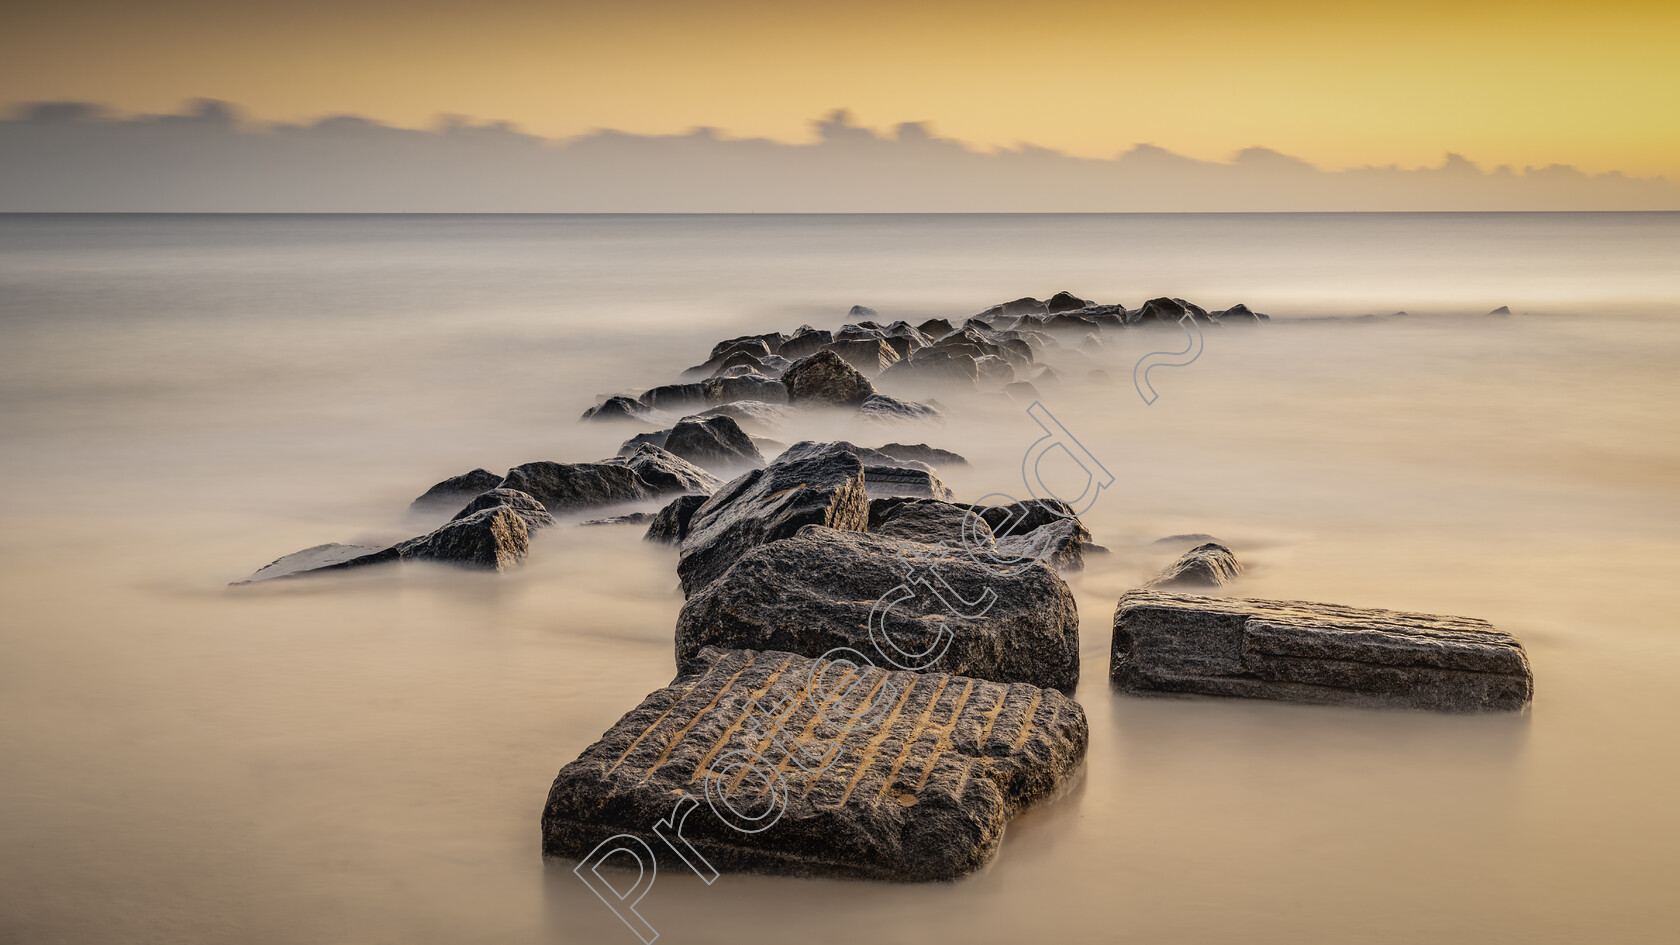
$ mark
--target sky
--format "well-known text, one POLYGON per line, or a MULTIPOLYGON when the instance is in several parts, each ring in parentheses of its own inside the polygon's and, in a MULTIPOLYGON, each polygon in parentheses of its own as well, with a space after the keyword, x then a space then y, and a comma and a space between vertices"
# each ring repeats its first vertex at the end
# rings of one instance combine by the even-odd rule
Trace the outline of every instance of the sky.
POLYGON ((66 100, 104 103, 123 113, 170 113, 195 96, 236 101, 252 119, 295 123, 346 113, 401 127, 435 127, 441 114, 507 121, 537 136, 568 139, 602 127, 659 136, 708 125, 734 136, 802 143, 816 139, 811 118, 841 106, 871 127, 926 120, 939 135, 985 148, 1031 144, 1079 157, 1112 158, 1143 142, 1203 161, 1228 161, 1242 149, 1262 145, 1330 171, 1368 165, 1437 166, 1450 151, 1486 167, 1569 164, 1585 172, 1680 177, 1680 3, 1438 2, 1434 0, 1282 3, 1265 0, 958 2, 621 0, 589 5, 534 0, 264 3, 62 0, 9 9, 0 36, 0 103, 66 100))

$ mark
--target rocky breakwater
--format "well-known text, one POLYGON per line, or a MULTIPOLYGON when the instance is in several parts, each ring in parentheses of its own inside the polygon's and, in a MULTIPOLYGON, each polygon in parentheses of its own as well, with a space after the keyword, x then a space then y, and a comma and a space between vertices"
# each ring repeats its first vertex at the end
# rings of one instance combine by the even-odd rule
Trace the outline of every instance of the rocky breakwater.
POLYGON ((1114 687, 1128 692, 1198 694, 1346 705, 1409 707, 1445 711, 1520 710, 1532 700, 1533 680, 1524 648, 1517 638, 1478 619, 1358 608, 1319 603, 1222 598, 1139 590, 1121 596, 1114 616, 1110 676, 1114 687))

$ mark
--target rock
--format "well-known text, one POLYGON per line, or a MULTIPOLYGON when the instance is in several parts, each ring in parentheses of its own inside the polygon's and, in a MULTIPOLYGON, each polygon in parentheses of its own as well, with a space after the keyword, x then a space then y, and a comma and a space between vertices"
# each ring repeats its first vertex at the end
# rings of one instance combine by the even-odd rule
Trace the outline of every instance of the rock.
POLYGON ((580 419, 587 421, 650 421, 652 416, 649 408, 628 397, 622 396, 613 396, 594 407, 590 408, 583 413, 580 419))
MULTIPOLYGON (((745 431, 769 432, 775 429, 789 417, 788 409, 776 404, 750 400, 731 402, 707 409, 694 415, 699 418, 726 416, 734 420, 745 431)), ((781 391, 785 397, 785 386, 781 391)))
POLYGON ((885 340, 870 338, 866 339, 854 339, 832 342, 823 349, 836 353, 849 365, 866 377, 873 377, 901 359, 901 354, 885 340))
POLYGON ((503 477, 480 468, 468 473, 446 479, 433 486, 412 502, 408 512, 420 514, 443 514, 452 512, 477 495, 500 485, 503 477))
POLYGON ((1242 574, 1242 567, 1229 548, 1216 542, 1206 542, 1186 552, 1146 586, 1153 587, 1180 586, 1220 587, 1226 585, 1242 574))
POLYGON ((750 437, 729 416, 713 416, 708 418, 684 418, 670 431, 663 445, 664 449, 681 458, 704 468, 734 468, 747 465, 763 465, 764 459, 750 437))
POLYGON ((682 540, 678 572, 684 595, 689 595, 717 578, 744 553, 759 545, 790 537, 807 523, 861 531, 867 526, 868 502, 865 492, 863 462, 854 451, 836 449, 803 458, 779 458, 766 467, 748 473, 722 486, 693 514, 688 535, 682 540))
POLYGON ((1017 381, 1004 386, 1003 391, 1015 400, 1028 403, 1040 399, 1040 393, 1032 383, 1027 381, 1017 381))
POLYGON ((1057 692, 939 674, 915 674, 773 652, 707 650, 685 665, 670 685, 652 693, 557 774, 547 798, 541 823, 543 855, 583 859, 614 834, 635 836, 663 859, 669 850, 658 834, 686 843, 714 870, 915 882, 952 880, 983 868, 996 855, 1007 821, 1030 805, 1054 797, 1070 782, 1088 747, 1088 724, 1079 704, 1057 692))
POLYGON ((1269 315, 1253 312, 1244 304, 1239 303, 1222 312, 1214 313, 1217 320, 1222 324, 1252 324, 1269 321, 1269 315))
POLYGON ((944 347, 942 341, 938 346, 918 350, 907 360, 899 361, 883 371, 877 380, 883 389, 907 393, 912 395, 953 390, 972 390, 979 375, 975 357, 969 354, 944 347))
POLYGON ((723 358, 737 352, 745 352, 758 356, 764 356, 776 353, 787 337, 778 332, 766 334, 742 336, 720 342, 714 346, 708 356, 708 360, 723 358))
POLYGON ((605 518, 587 520, 579 523, 580 526, 636 525, 651 523, 655 520, 656 513, 644 512, 634 512, 605 518))
POLYGON ((783 357, 796 360, 814 354, 835 339, 833 333, 827 330, 816 330, 807 325, 799 328, 780 348, 778 352, 783 357))
POLYGON ((894 442, 875 448, 874 452, 891 459, 903 461, 925 463, 931 467, 952 466, 966 466, 969 462, 962 456, 950 451, 932 447, 926 444, 903 444, 894 442))
POLYGON ((621 462, 633 471, 655 496, 678 492, 709 494, 723 482, 703 469, 662 448, 645 444, 628 457, 614 462, 621 462))
POLYGON ((871 308, 866 306, 854 304, 849 310, 847 314, 847 319, 858 318, 871 319, 878 316, 878 312, 871 308))
POLYGON ((1034 314, 1042 314, 1048 311, 1046 303, 1035 298, 1029 297, 1024 297, 1012 301, 993 306, 980 314, 979 318, 986 318, 994 316, 1020 316, 1034 314))
POLYGON ((1503 305, 1487 313, 1490 316, 1508 316, 1512 314, 1510 309, 1506 306, 1503 305))
POLYGON ((1083 569, 1085 552, 1088 547, 1094 548, 1089 531, 1077 518, 1055 520, 1028 531, 1016 533, 996 540, 997 551, 1000 556, 1019 558, 1036 558, 1060 573, 1072 573, 1083 569))
POLYGON ((1138 590, 1120 597, 1114 620, 1110 679, 1116 687, 1126 691, 1184 693, 1332 704, 1409 707, 1447 711, 1518 710, 1529 704, 1533 679, 1523 647, 1515 637, 1481 620, 1302 602, 1218 598, 1138 590))
POLYGON ((1173 546, 1190 547, 1209 542, 1219 541, 1213 536, 1201 533, 1192 534, 1182 534, 1164 537, 1156 540, 1151 543, 1156 546, 1173 546))
POLYGON ((1046 311, 1050 314, 1073 311, 1086 308, 1097 304, 1091 301, 1081 299, 1066 291, 1061 291, 1052 296, 1046 304, 1046 311))
POLYGON ((865 481, 866 493, 871 499, 892 496, 909 496, 948 500, 953 497, 953 492, 930 469, 907 466, 865 465, 865 481))
POLYGON ((866 420, 881 422, 920 421, 943 421, 943 413, 931 405, 901 400, 882 394, 877 393, 865 399, 858 409, 859 418, 866 420))
POLYGON ((554 525, 555 521, 541 502, 528 494, 514 489, 498 488, 479 494, 453 516, 451 520, 460 520, 487 509, 507 507, 524 520, 528 529, 533 530, 554 525))
POLYGON ((885 609, 882 630, 903 653, 904 666, 1004 682, 1021 682, 1071 693, 1079 673, 1078 620, 1074 599, 1066 584, 1043 564, 1032 563, 1009 574, 978 563, 963 550, 817 526, 805 526, 792 537, 746 551, 723 575, 691 595, 678 616, 676 638, 678 661, 690 659, 704 647, 779 649, 815 656, 841 646, 875 654, 869 624, 876 603, 908 580, 913 594, 885 609), (929 651, 924 667, 908 655, 929 651), (958 617, 952 608, 976 615, 973 620, 958 617))
POLYGON ((993 538, 991 530, 982 517, 972 514, 970 506, 930 498, 889 497, 871 499, 868 533, 882 537, 901 539, 926 544, 944 543, 954 551, 966 548, 963 529, 966 525, 970 530, 968 541, 991 549, 993 538))
MULTIPOLYGON (((502 486, 533 496, 553 514, 577 509, 645 501, 656 497, 660 492, 648 484, 626 463, 594 463, 564 464, 544 461, 525 464, 510 470, 502 486)), ((644 450, 658 449, 651 446, 642 446, 644 450)))
POLYGON ((762 374, 755 373, 726 377, 710 378, 700 383, 709 403, 723 404, 741 401, 756 401, 770 403, 788 403, 788 392, 782 381, 762 374))
POLYGON ((859 406, 875 392, 869 380, 832 351, 823 350, 797 361, 782 374, 781 381, 787 389, 789 403, 819 406, 859 406))
POLYGON ((1014 370, 1008 360, 998 355, 984 355, 975 360, 978 381, 989 386, 1000 387, 1016 380, 1014 370))
POLYGON ((944 336, 952 333, 955 329, 948 319, 941 318, 932 318, 917 326, 917 330, 932 340, 935 341, 944 336))
POLYGON ((644 536, 644 540, 676 545, 687 535, 693 514, 707 500, 708 496, 695 494, 679 496, 654 515, 644 536))
POLYGON ((638 399, 639 403, 655 409, 680 411, 709 404, 702 383, 689 383, 659 386, 644 392, 638 399))
POLYGON ((282 557, 261 568, 244 581, 234 582, 235 586, 297 575, 307 572, 332 568, 350 561, 380 552, 381 548, 370 546, 328 543, 315 546, 282 557))
POLYGON ((1128 325, 1175 324, 1188 312, 1184 305, 1173 299, 1164 297, 1148 300, 1139 310, 1126 314, 1125 320, 1128 325))
POLYGON ((422 560, 444 562, 480 569, 500 571, 515 567, 529 552, 529 529, 523 516, 510 506, 494 506, 453 520, 427 535, 404 542, 368 558, 377 558, 394 553, 400 560, 422 560))

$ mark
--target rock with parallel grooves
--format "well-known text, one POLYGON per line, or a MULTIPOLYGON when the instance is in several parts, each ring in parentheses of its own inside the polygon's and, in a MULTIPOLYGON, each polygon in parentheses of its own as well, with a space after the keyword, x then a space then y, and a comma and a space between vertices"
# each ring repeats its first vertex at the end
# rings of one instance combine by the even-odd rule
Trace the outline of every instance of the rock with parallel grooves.
POLYGON ((1409 707, 1447 711, 1520 710, 1532 699, 1533 677, 1520 640, 1482 620, 1303 602, 1219 598, 1138 590, 1122 595, 1115 611, 1110 678, 1116 688, 1137 692, 1185 693, 1332 704, 1409 707))
POLYGON ((692 594, 678 615, 675 647, 679 665, 706 647, 785 650, 815 657, 836 647, 852 647, 887 665, 886 652, 902 667, 1073 691, 1079 672, 1078 617, 1075 601, 1067 585, 1043 563, 1028 561, 994 569, 991 559, 977 560, 959 544, 954 548, 808 525, 792 537, 763 545, 744 554, 724 575, 692 594), (885 637, 876 643, 870 630, 871 613, 883 599, 874 633, 885 637))
MULTIPOLYGON (((714 870, 914 882, 950 880, 980 869, 995 855, 1008 821, 1023 809, 1062 791, 1084 757, 1089 735, 1081 706, 1055 691, 941 674, 907 673, 776 652, 706 648, 667 687, 654 692, 559 773, 548 795, 541 823, 543 855, 582 859, 608 838, 623 833, 643 839, 664 860, 669 849, 653 828, 676 813, 682 837, 714 870)), ((669 823, 660 832, 680 843, 669 823)))

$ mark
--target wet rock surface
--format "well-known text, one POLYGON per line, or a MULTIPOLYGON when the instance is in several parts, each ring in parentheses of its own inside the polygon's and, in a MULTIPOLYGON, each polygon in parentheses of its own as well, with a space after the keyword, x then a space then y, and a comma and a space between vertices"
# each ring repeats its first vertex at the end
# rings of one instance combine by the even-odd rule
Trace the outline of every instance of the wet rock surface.
POLYGON ((1330 704, 1415 708, 1457 712, 1522 709, 1532 698, 1532 676, 1523 646, 1514 636, 1478 619, 1300 602, 1218 598, 1137 589, 1120 597, 1115 613, 1110 672, 1113 686, 1130 692, 1199 694, 1330 704))
POLYGON ((524 519, 528 528, 535 529, 554 525, 555 521, 543 504, 528 494, 513 489, 495 488, 474 496, 451 520, 459 520, 486 509, 506 507, 524 519))
POLYGON ((795 362, 782 374, 781 383, 786 387, 789 403, 813 406, 857 407, 876 392, 868 379, 831 350, 822 350, 795 362))
POLYGON ((716 870, 916 882, 950 880, 978 870, 995 856, 1008 821, 1031 804, 1054 796, 1067 785, 1087 749, 1088 725, 1080 706, 1058 692, 935 673, 917 674, 828 662, 784 652, 705 649, 685 664, 670 685, 651 694, 556 775, 541 817, 543 855, 582 859, 613 834, 635 835, 663 853, 654 825, 696 804, 680 834, 716 870), (708 788, 718 810, 770 819, 780 797, 786 806, 767 827, 746 835, 709 808, 708 788), (776 775, 757 778, 724 769, 717 759, 748 760, 754 756, 776 775), (756 709, 784 706, 772 727, 756 709), (833 718, 846 718, 850 731, 831 724, 833 718))
POLYGON ((1229 548, 1216 542, 1207 542, 1189 550, 1149 582, 1148 586, 1163 588, 1219 587, 1228 584, 1242 574, 1243 568, 1229 548))
POLYGON ((693 657, 702 647, 781 649, 815 656, 842 645, 873 653, 869 615, 885 599, 876 632, 885 634, 900 665, 1007 682, 1023 682, 1071 693, 1079 673, 1078 618, 1073 596, 1063 581, 1046 566, 1034 562, 1004 573, 976 562, 966 552, 885 536, 808 525, 789 538, 762 545, 742 554, 721 577, 691 595, 677 619, 676 648, 679 661, 693 657), (909 588, 903 594, 891 593, 901 584, 909 588))
POLYGON ((677 497, 652 516, 644 540, 675 545, 686 537, 694 513, 709 497, 705 495, 691 494, 677 497))
POLYGON ((689 595, 724 573, 742 554, 759 545, 787 538, 808 524, 861 531, 867 526, 868 502, 864 487, 864 464, 853 451, 833 450, 798 458, 779 458, 764 469, 754 470, 722 486, 692 514, 688 535, 681 541, 678 574, 684 594, 689 595))
POLYGON ((411 503, 409 512, 419 514, 449 514, 460 508, 474 497, 501 484, 504 477, 480 468, 467 473, 444 480, 433 486, 411 503))

